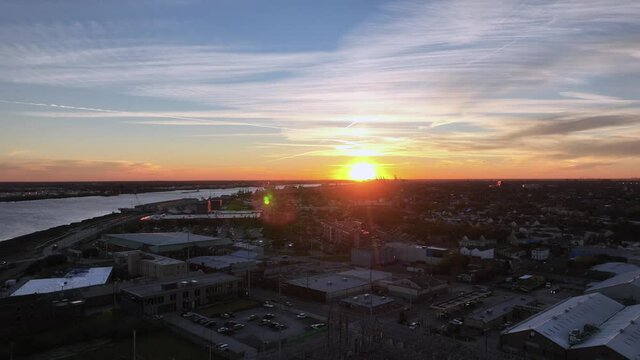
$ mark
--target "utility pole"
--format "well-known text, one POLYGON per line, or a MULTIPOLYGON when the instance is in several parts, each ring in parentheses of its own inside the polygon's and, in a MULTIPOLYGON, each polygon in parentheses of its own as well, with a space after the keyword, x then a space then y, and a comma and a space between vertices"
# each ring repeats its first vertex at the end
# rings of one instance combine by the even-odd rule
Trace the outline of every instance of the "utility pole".
POLYGON ((136 331, 134 328, 133 333, 133 355, 132 359, 135 360, 136 360, 136 331))

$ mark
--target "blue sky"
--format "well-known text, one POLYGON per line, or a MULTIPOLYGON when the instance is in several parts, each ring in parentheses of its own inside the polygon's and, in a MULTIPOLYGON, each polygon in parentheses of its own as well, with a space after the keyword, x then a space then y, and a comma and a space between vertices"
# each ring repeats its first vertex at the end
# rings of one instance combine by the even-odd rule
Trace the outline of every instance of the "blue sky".
POLYGON ((410 178, 599 177, 640 176, 640 86, 640 3, 631 0, 475 1, 213 1, 179 0, 102 1, 88 0, 27 1, 3 0, 0 21, 0 180, 58 180, 231 178, 331 178, 355 160, 375 163, 380 173, 410 178))

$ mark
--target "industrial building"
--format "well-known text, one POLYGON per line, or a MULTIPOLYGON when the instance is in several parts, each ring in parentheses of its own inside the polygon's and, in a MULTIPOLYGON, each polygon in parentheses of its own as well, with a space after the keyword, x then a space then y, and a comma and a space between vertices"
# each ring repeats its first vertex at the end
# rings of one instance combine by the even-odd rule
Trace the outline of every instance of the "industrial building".
POLYGON ((140 250, 157 254, 174 253, 187 253, 189 248, 205 248, 217 246, 230 245, 231 240, 193 234, 186 232, 173 232, 171 233, 137 233, 115 234, 104 234, 101 240, 109 250, 140 250))
POLYGON ((567 299, 546 310, 531 317, 501 333, 501 347, 508 352, 526 353, 528 357, 546 359, 640 359, 640 305, 626 307, 618 302, 599 293, 593 293, 567 299))
POLYGON ((340 304, 346 308, 365 314, 381 314, 393 310, 398 305, 394 299, 386 296, 381 296, 374 294, 365 293, 359 295, 346 297, 340 300, 340 304))
POLYGON ((251 251, 240 250, 228 255, 214 256, 200 256, 191 258, 187 260, 187 263, 192 270, 201 270, 204 272, 225 271, 238 272, 244 271, 255 268, 259 254, 251 251))
POLYGON ((447 292, 449 288, 449 286, 446 282, 430 276, 417 276, 413 277, 401 279, 391 282, 387 282, 385 286, 391 295, 415 301, 419 301, 425 299, 432 298, 439 294, 447 292))
POLYGON ((181 312, 195 310, 202 306, 224 300, 234 299, 245 292, 241 278, 234 276, 220 273, 208 274, 198 273, 188 273, 169 279, 159 279, 154 282, 138 285, 134 285, 121 290, 121 303, 123 308, 133 313, 149 315, 154 315, 172 312, 181 312))
POLYGON ((439 264, 441 262, 448 250, 447 248, 419 245, 411 243, 396 242, 392 242, 387 244, 392 250, 395 259, 404 263, 408 263, 421 262, 426 264, 435 265, 439 264))
POLYGON ((339 298, 371 291, 371 283, 369 280, 351 276, 345 276, 338 274, 323 274, 312 276, 299 278, 287 281, 283 287, 283 291, 291 295, 322 302, 327 302, 339 298))
POLYGON ((138 250, 127 251, 114 253, 114 259, 116 266, 126 266, 130 276, 160 277, 171 276, 187 272, 187 264, 183 261, 155 254, 143 252, 138 250))
POLYGON ((112 271, 112 267, 96 267, 94 268, 80 268, 69 271, 64 277, 58 278, 33 279, 28 281, 10 295, 12 296, 18 296, 49 293, 105 284, 109 280, 112 271))
POLYGON ((505 300, 497 304, 477 310, 472 313, 464 319, 465 326, 483 331, 498 328, 506 322, 514 319, 514 314, 520 310, 520 313, 527 313, 530 315, 540 309, 536 306, 536 302, 535 298, 528 296, 516 296, 505 300))
POLYGON ((603 281, 588 285, 584 293, 601 293, 609 297, 617 300, 626 302, 629 301, 636 303, 640 302, 640 269, 621 273, 603 281))

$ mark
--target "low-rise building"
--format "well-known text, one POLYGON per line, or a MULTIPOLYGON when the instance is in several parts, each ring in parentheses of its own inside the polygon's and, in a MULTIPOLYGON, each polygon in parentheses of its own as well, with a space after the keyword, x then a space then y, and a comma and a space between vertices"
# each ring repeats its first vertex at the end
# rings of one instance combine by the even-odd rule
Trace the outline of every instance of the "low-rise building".
POLYGON ((536 248, 531 251, 531 258, 532 260, 541 261, 545 261, 549 259, 550 255, 550 250, 547 248, 536 248))
POLYGON ((526 354, 529 358, 548 359, 640 359, 640 342, 638 338, 640 331, 640 305, 627 307, 599 293, 594 293, 567 299, 546 310, 535 315, 501 333, 501 346, 505 351, 526 354))
POLYGON ((169 233, 138 233, 116 234, 104 234, 101 241, 108 250, 140 250, 157 254, 165 254, 174 253, 188 255, 190 249, 206 248, 231 244, 231 240, 194 234, 186 232, 173 232, 169 233))
POLYGON ((448 291, 449 286, 446 282, 430 276, 416 276, 414 277, 406 278, 387 283, 386 287, 389 293, 394 296, 412 300, 413 301, 419 301, 425 299, 432 298, 437 295, 448 291))
POLYGON ((514 311, 519 307, 528 307, 535 303, 535 298, 528 296, 516 296, 505 300, 497 304, 477 310, 472 313, 464 319, 464 324, 469 327, 483 331, 498 328, 504 323, 513 319, 514 311))
POLYGON ((640 303, 640 270, 634 270, 621 273, 603 281, 596 283, 589 284, 584 293, 601 293, 609 297, 620 301, 627 302, 640 303))
POLYGON ((195 273, 188 273, 169 279, 159 279, 154 282, 127 287, 121 290, 121 301, 122 307, 135 314, 154 315, 173 312, 182 312, 195 310, 202 306, 220 301, 234 299, 246 292, 241 278, 223 273, 205 274, 197 272, 195 273))
POLYGON ((460 247, 460 254, 465 256, 474 257, 481 259, 494 259, 495 255, 494 254, 494 248, 490 247, 491 248, 469 247, 460 247))
POLYGON ((346 297, 340 300, 340 304, 345 307, 357 312, 365 314, 378 314, 387 312, 393 310, 397 304, 395 300, 386 296, 381 296, 374 294, 365 293, 359 295, 346 297))
POLYGON ((11 294, 11 296, 21 296, 25 295, 50 293, 93 286, 105 284, 109 280, 112 271, 112 267, 96 267, 94 268, 79 268, 69 271, 64 277, 58 278, 33 279, 28 281, 11 294))
POLYGON ((371 291, 371 283, 369 280, 351 276, 345 276, 338 274, 323 274, 319 275, 299 278, 287 281, 284 285, 282 291, 288 294, 305 298, 322 302, 327 302, 339 298, 371 291))
POLYGON ((127 266, 128 273, 133 276, 158 277, 162 277, 171 276, 187 272, 187 265, 184 261, 170 258, 159 255, 136 250, 114 253, 115 265, 127 266))
POLYGON ((422 262, 426 264, 435 265, 439 264, 449 250, 447 248, 431 246, 418 245, 413 243, 393 242, 387 244, 392 251, 395 258, 399 261, 406 263, 422 262))

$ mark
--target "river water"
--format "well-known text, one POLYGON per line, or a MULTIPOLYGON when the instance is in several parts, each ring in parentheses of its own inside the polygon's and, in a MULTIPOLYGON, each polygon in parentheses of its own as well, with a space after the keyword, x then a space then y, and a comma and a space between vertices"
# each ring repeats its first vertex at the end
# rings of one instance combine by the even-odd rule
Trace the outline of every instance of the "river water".
POLYGON ((196 198, 212 196, 230 195, 242 191, 257 191, 257 187, 241 187, 236 188, 216 189, 202 189, 198 192, 175 191, 146 193, 138 194, 136 199, 135 194, 127 194, 105 197, 98 196, 74 197, 59 199, 49 199, 14 202, 0 202, 0 241, 42 230, 116 212, 121 208, 128 208, 141 204, 186 198, 196 198))

